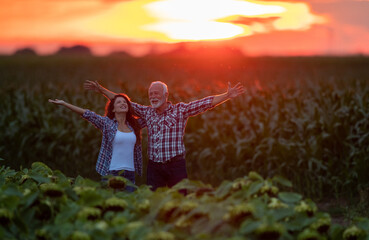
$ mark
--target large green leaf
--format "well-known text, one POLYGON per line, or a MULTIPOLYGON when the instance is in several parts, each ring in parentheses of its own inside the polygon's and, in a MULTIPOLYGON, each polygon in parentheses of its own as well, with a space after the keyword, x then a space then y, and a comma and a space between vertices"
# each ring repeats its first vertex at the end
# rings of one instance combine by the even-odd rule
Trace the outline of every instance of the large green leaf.
POLYGON ((279 193, 278 194, 278 198, 284 202, 289 203, 295 203, 301 200, 302 199, 302 195, 297 193, 289 192, 281 192, 279 193))
POLYGON ((292 187, 292 182, 281 176, 274 176, 272 179, 272 181, 276 182, 282 185, 283 186, 288 187, 292 187))

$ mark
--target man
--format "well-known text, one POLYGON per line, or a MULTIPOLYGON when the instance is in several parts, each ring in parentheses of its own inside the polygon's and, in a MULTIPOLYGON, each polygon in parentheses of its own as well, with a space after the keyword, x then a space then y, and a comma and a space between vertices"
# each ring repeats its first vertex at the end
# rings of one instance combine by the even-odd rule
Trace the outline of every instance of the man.
MULTIPOLYGON (((166 186, 171 187, 183 179, 187 177, 185 157, 185 148, 183 139, 186 125, 188 118, 204 112, 232 98, 236 97, 244 92, 243 86, 239 83, 233 87, 228 82, 228 91, 222 94, 211 96, 188 103, 181 102, 176 104, 167 101, 169 94, 167 85, 161 81, 151 82, 148 93, 151 106, 145 106, 132 102, 131 105, 134 110, 136 115, 146 120, 148 132, 148 156, 149 158, 147 170, 147 184, 152 186, 152 190, 166 186)), ((112 99, 116 94, 103 87, 96 82, 86 80, 84 87, 88 90, 93 90, 106 96, 107 98, 112 99)))

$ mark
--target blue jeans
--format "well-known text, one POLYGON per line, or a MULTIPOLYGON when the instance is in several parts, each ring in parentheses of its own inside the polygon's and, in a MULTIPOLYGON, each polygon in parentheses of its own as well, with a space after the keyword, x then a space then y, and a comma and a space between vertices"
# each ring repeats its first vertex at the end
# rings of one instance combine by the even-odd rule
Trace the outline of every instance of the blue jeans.
MULTIPOLYGON (((108 175, 119 176, 121 176, 127 179, 134 184, 135 184, 135 173, 134 171, 122 170, 112 170, 108 172, 108 175)), ((125 191, 130 192, 134 192, 135 188, 127 185, 125 189, 125 191)))
POLYGON ((152 186, 151 190, 155 190, 160 187, 172 187, 183 179, 187 178, 187 172, 186 168, 185 155, 177 155, 167 162, 163 163, 157 163, 153 161, 149 160, 147 170, 147 184, 152 186))

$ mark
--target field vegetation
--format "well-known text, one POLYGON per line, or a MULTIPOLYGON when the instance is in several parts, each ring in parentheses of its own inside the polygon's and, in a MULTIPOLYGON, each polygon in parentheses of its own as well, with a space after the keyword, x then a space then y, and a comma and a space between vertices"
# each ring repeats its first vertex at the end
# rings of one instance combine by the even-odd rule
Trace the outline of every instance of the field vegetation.
MULTIPOLYGON (((83 89, 84 79, 96 80, 113 91, 127 93, 133 101, 148 105, 147 89, 151 81, 160 80, 168 83, 171 102, 186 102, 226 91, 228 81, 234 84, 240 81, 248 91, 243 95, 188 121, 185 138, 187 166, 190 178, 216 187, 226 180, 232 181, 247 175, 251 171, 257 171, 264 179, 277 175, 285 177, 293 183, 293 190, 315 199, 330 197, 358 198, 360 193, 364 200, 369 187, 369 57, 310 57, 210 58, 153 57, 137 58, 113 56, 107 57, 39 56, 2 56, 0 60, 0 157, 4 159, 3 164, 13 169, 28 168, 36 161, 44 162, 53 169, 57 169, 70 177, 80 176, 94 180, 100 179, 94 169, 101 140, 101 133, 77 115, 46 102, 50 98, 62 99, 104 115, 106 98, 83 89)), ((146 162, 146 130, 143 130, 145 164, 146 162)), ((137 178, 137 185, 145 184, 146 175, 137 178)))
POLYGON ((29 169, 25 168, 16 171, 8 167, 0 166, 0 239, 55 239, 78 240, 128 239, 141 240, 211 240, 216 239, 243 240, 247 239, 256 240, 294 240, 317 240, 321 239, 344 240, 363 240, 369 238, 369 218, 357 218, 348 226, 343 226, 333 222, 330 215, 319 210, 317 206, 311 199, 305 198, 300 194, 291 191, 292 182, 277 176, 265 179, 253 170, 243 177, 230 181, 224 181, 216 188, 198 181, 184 180, 170 189, 164 187, 152 192, 146 185, 139 186, 133 194, 120 191, 132 183, 121 177, 111 177, 105 182, 96 182, 83 177, 69 178, 58 170, 53 170, 43 163, 34 161, 29 169))

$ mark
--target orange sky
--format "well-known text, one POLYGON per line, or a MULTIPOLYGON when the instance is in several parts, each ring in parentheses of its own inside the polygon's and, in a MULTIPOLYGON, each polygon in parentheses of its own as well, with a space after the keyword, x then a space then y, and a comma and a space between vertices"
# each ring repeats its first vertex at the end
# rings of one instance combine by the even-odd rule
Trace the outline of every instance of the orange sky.
POLYGON ((54 0, 0 0, 0 54, 12 54, 17 48, 31 47, 41 54, 49 54, 54 52, 61 46, 68 46, 82 44, 89 46, 95 54, 102 55, 107 54, 113 50, 125 50, 138 57, 152 51, 167 51, 173 49, 175 43, 188 42, 192 45, 224 45, 238 48, 248 55, 278 55, 369 54, 369 0, 325 0, 291 1, 220 0, 54 0))

